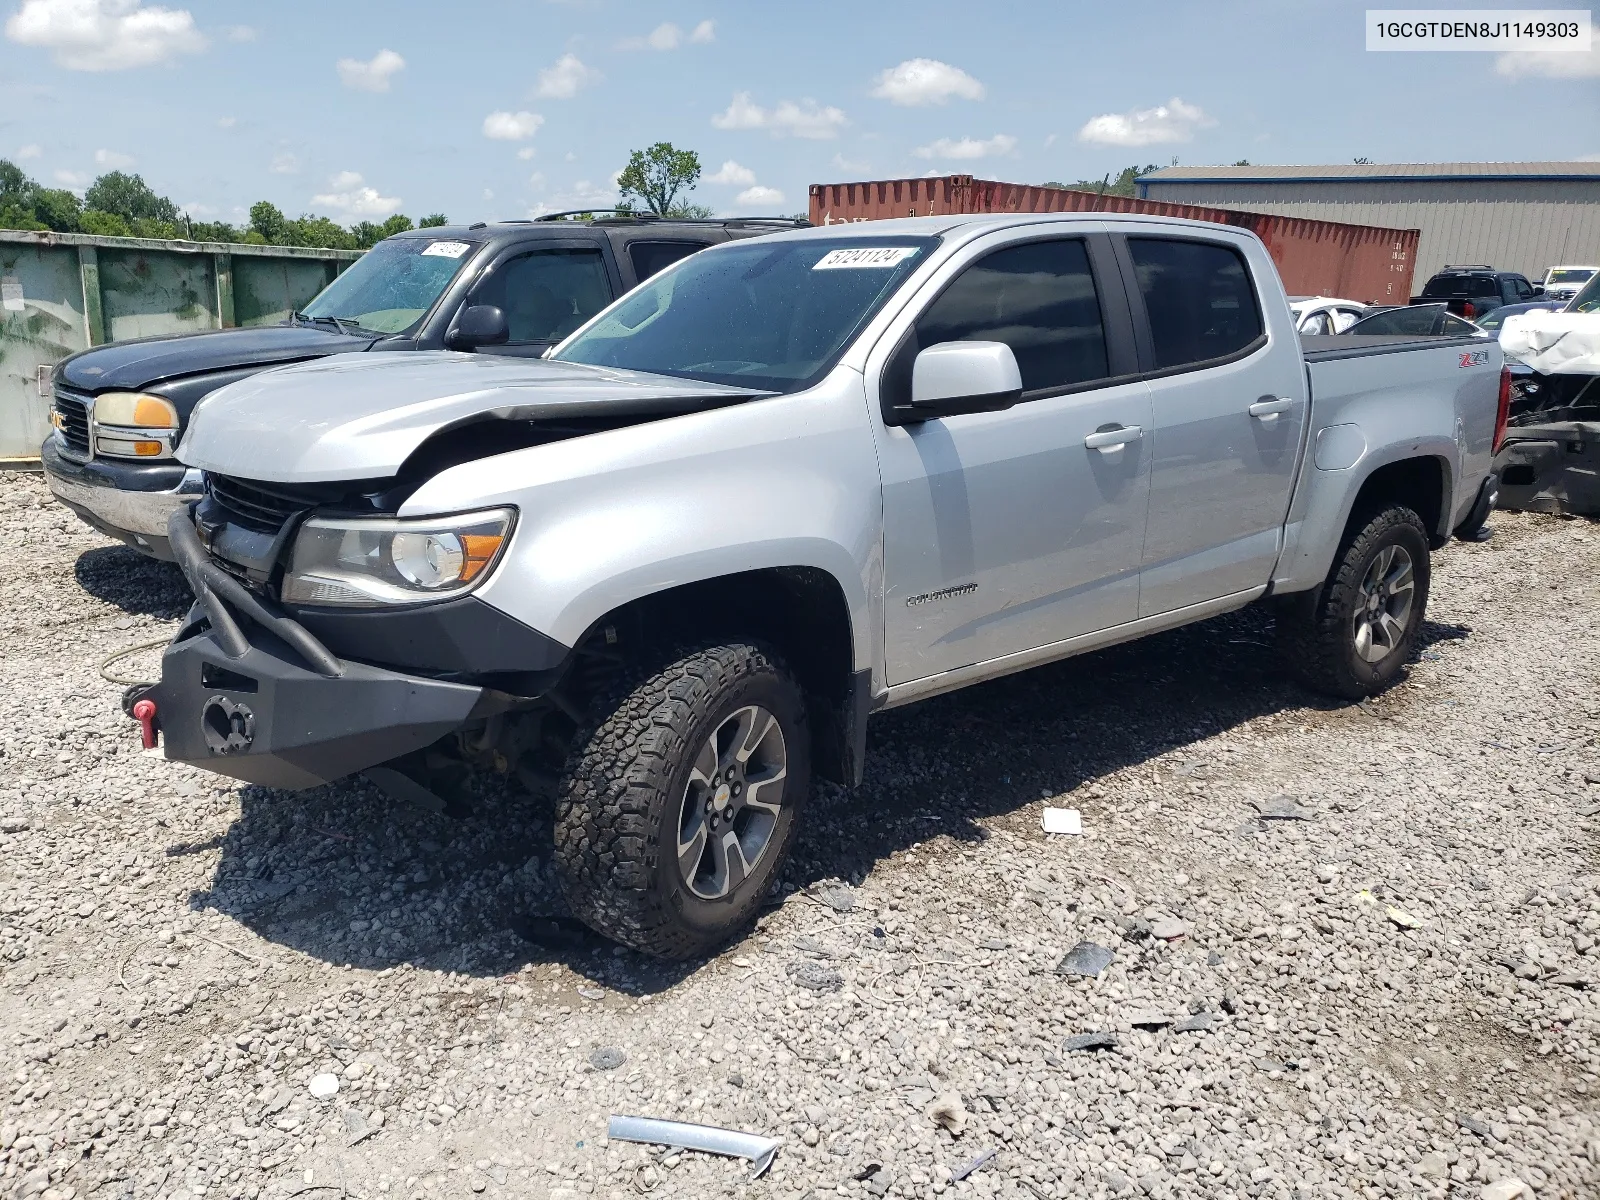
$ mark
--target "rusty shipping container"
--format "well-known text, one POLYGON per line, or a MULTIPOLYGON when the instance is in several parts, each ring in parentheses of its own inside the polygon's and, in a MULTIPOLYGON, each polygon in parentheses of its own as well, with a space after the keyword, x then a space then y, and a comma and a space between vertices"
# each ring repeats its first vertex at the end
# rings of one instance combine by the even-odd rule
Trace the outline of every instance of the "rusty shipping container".
POLYGON ((817 225, 914 216, 991 213, 1112 212, 1169 216, 1249 228, 1260 237, 1277 266, 1287 292, 1292 295, 1327 295, 1376 304, 1404 304, 1410 296, 1419 232, 1196 206, 1075 190, 981 180, 966 174, 938 177, 811 185, 809 219, 817 225))

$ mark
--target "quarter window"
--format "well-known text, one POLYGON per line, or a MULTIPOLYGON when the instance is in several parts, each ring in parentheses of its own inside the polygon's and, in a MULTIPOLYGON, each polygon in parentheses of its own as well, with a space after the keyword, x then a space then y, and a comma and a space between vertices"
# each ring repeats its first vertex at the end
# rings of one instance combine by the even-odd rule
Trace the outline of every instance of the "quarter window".
POLYGON ((954 340, 999 341, 1009 346, 1017 359, 1025 393, 1063 387, 1108 377, 1108 357, 1099 301, 1084 241, 1070 239, 1027 243, 998 250, 972 264, 939 296, 915 325, 918 349, 954 340))
POLYGON ((643 281, 676 262, 703 248, 706 243, 684 242, 654 242, 634 241, 629 244, 628 253, 638 281, 643 281))
POLYGON ((533 251, 502 263, 476 292, 472 303, 499 306, 506 314, 511 344, 542 344, 560 341, 612 301, 612 294, 601 252, 594 249, 533 251))
POLYGON ((1224 358, 1245 349, 1262 336, 1264 326, 1246 263, 1234 249, 1219 244, 1172 239, 1128 238, 1127 245, 1134 264, 1153 339, 1156 369, 1175 368, 1224 358))

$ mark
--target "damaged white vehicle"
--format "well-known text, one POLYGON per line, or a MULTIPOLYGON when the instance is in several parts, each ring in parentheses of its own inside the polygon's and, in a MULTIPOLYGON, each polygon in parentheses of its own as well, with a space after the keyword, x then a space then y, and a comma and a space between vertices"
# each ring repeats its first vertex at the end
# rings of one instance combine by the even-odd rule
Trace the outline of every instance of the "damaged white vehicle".
POLYGON ((128 702, 168 757, 265 785, 298 789, 363 771, 393 795, 427 794, 462 764, 512 773, 556 792, 556 858, 573 913, 604 933, 656 956, 698 954, 739 931, 778 878, 815 772, 848 785, 861 779, 871 713, 1272 598, 1290 666, 1330 694, 1358 698, 1394 681, 1415 649, 1428 599, 1430 555, 1491 501, 1490 463, 1508 394, 1498 346, 1487 338, 1300 338, 1272 261, 1255 235, 1232 227, 1110 214, 937 216, 810 230, 715 247, 680 262, 613 304, 539 362, 441 353, 348 356, 266 373, 215 392, 199 408, 178 455, 205 473, 205 498, 173 519, 168 534, 198 600, 164 657, 161 681, 128 702))

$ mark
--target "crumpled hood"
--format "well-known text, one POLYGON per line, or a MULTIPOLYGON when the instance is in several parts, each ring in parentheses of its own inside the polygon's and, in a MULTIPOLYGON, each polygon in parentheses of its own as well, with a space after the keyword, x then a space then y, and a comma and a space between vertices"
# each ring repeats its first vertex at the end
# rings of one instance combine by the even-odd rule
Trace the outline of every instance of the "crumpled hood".
POLYGON ((761 392, 634 371, 531 359, 438 351, 333 357, 266 372, 213 391, 196 409, 177 455, 185 464, 217 473, 268 482, 309 483, 392 477, 419 446, 442 430, 487 419, 529 420, 672 414, 725 405, 761 392))
POLYGON ((1600 313, 1528 312, 1508 317, 1501 329, 1499 338, 1504 354, 1543 374, 1600 374, 1600 313))
POLYGON ((165 380, 237 368, 272 365, 366 350, 376 338, 341 334, 326 329, 303 326, 266 326, 134 339, 88 349, 67 358, 59 366, 60 377, 68 386, 91 392, 145 388, 165 380))

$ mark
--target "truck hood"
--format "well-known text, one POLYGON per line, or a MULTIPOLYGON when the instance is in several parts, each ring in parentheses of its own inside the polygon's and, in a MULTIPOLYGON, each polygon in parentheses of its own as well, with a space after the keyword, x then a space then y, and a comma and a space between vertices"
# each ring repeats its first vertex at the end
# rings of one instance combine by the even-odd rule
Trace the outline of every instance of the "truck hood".
POLYGON ((1501 329, 1499 339, 1505 355, 1542 374, 1600 375, 1600 313, 1545 312, 1522 313, 1508 317, 1501 329))
POLYGON ((561 362, 441 351, 332 357, 260 374, 219 389, 200 402, 177 455, 182 462, 208 471, 265 482, 314 483, 389 478, 429 439, 448 429, 494 420, 529 422, 630 418, 651 419, 736 403, 764 392, 647 373, 561 362))
POLYGON ((127 340, 83 351, 61 361, 58 377, 70 387, 90 392, 142 389, 168 379, 237 368, 272 365, 367 349, 375 339, 302 326, 266 326, 127 340))

